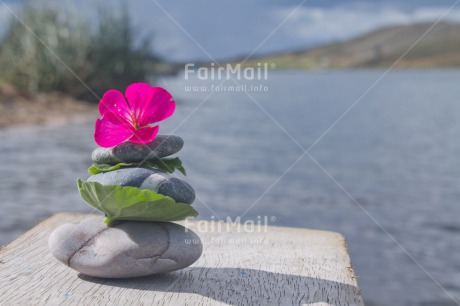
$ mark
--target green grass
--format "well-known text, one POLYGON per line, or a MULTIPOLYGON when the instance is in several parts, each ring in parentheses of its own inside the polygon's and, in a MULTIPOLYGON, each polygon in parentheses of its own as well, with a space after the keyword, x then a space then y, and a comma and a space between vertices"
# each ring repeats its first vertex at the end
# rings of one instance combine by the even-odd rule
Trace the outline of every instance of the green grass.
POLYGON ((21 22, 16 19, 11 20, 6 34, 0 42, 0 80, 10 83, 22 92, 31 93, 58 91, 66 93, 78 98, 94 101, 98 99, 90 92, 93 91, 100 96, 108 89, 115 88, 123 90, 129 83, 145 81, 150 68, 158 61, 151 52, 150 40, 142 40, 137 37, 127 14, 115 15, 105 14, 100 9, 98 20, 94 22, 71 13, 48 8, 41 7, 36 2, 34 6, 28 3, 19 15, 21 22))

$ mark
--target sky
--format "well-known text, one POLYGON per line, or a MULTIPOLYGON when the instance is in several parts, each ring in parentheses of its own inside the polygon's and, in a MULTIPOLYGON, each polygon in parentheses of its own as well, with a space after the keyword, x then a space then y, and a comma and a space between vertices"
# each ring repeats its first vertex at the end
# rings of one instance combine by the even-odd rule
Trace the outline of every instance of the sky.
MULTIPOLYGON (((300 49, 343 40, 386 26, 397 24, 408 24, 416 22, 433 22, 445 14, 444 21, 460 21, 460 3, 452 8, 456 0, 307 0, 195 0, 191 1, 165 0, 104 0, 65 0, 64 4, 83 14, 92 14, 100 7, 111 11, 128 10, 139 37, 154 34, 152 49, 158 56, 169 61, 218 61, 252 54, 267 54, 300 49)), ((0 20, 6 20, 9 14, 2 2, 15 9, 20 7, 21 0, 1 0, 0 5, 0 20)), ((46 0, 51 3, 59 0, 46 0)))

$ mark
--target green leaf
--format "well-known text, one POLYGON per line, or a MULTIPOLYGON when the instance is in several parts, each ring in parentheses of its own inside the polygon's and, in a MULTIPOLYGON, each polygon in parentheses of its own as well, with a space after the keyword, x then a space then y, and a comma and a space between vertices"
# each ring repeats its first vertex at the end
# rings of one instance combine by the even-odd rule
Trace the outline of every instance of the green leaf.
POLYGON ((169 173, 173 173, 176 169, 180 171, 183 175, 186 175, 186 171, 182 164, 182 161, 177 157, 173 158, 164 158, 154 162, 153 164, 152 162, 146 163, 151 167, 158 168, 163 171, 169 173))
POLYGON ((89 173, 93 175, 103 172, 107 172, 116 170, 122 167, 128 167, 134 164, 126 163, 121 163, 114 165, 104 164, 94 163, 88 170, 89 173))
POLYGON ((88 170, 89 174, 93 175, 105 172, 113 171, 121 168, 142 166, 143 167, 151 168, 155 168, 168 173, 173 173, 176 169, 186 176, 186 171, 182 164, 182 161, 177 157, 173 158, 165 158, 147 162, 139 163, 119 163, 115 165, 94 163, 88 170))
POLYGON ((175 221, 182 220, 188 217, 194 217, 198 216, 198 212, 189 204, 175 202, 175 200, 170 197, 159 194, 153 191, 134 187, 110 185, 105 185, 95 182, 86 182, 79 179, 77 182, 81 197, 91 206, 96 209, 105 213, 106 223, 116 220, 162 221, 175 221))

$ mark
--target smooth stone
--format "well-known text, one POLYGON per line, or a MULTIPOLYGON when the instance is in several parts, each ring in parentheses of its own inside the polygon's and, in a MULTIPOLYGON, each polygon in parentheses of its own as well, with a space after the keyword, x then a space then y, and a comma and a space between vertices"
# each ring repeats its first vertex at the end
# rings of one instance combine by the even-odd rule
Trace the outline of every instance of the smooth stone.
POLYGON ((103 185, 113 185, 137 187, 143 189, 149 189, 163 195, 171 197, 177 202, 192 204, 195 199, 195 191, 189 184, 182 180, 174 177, 159 170, 148 169, 144 168, 125 168, 117 170, 98 174, 89 177, 87 181, 93 182, 97 182, 103 185))
POLYGON ((149 161, 154 160, 172 155, 178 152, 183 148, 184 142, 181 137, 172 135, 158 135, 153 141, 147 144, 138 144, 130 142, 125 142, 111 148, 107 148, 97 147, 92 153, 92 161, 103 164, 116 164, 121 162, 130 163, 139 163, 143 161, 149 161))
POLYGON ((138 277, 174 271, 184 268, 194 263, 201 256, 203 247, 199 236, 192 231, 178 224, 167 222, 156 222, 124 221, 109 227, 103 223, 102 218, 91 218, 78 224, 72 223, 66 223, 52 232, 48 242, 51 253, 60 261, 76 271, 90 276, 108 278, 121 278, 138 277))

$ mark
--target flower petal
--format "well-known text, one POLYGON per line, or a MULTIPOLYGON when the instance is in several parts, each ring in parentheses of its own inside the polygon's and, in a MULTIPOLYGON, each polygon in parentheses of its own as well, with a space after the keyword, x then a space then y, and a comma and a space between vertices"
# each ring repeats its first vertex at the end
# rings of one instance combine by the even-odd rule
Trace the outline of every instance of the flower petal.
POLYGON ((108 113, 100 119, 96 119, 94 138, 97 144, 102 147, 107 148, 115 146, 129 139, 134 133, 132 129, 128 126, 124 124, 117 124, 113 122, 115 115, 111 113, 108 113))
POLYGON ((153 103, 152 109, 150 114, 149 121, 158 122, 166 119, 171 116, 174 112, 176 106, 175 101, 172 100, 172 96, 169 92, 164 89, 160 87, 152 87, 153 103))
POLYGON ((102 116, 109 114, 109 113, 116 116, 109 116, 108 119, 116 121, 112 122, 115 124, 123 122, 123 123, 127 122, 132 124, 131 111, 122 93, 116 90, 108 90, 104 95, 99 104, 99 111, 102 116))
POLYGON ((153 141, 157 134, 159 129, 159 126, 156 126, 152 127, 145 127, 138 130, 133 131, 133 136, 128 140, 131 142, 141 144, 145 144, 150 142, 153 141))
MULTIPOLYGON (((125 92, 125 95, 127 99, 132 112, 136 118, 138 123, 144 126, 138 119, 145 116, 145 114, 148 110, 148 105, 152 99, 152 93, 151 88, 152 88, 149 84, 145 83, 135 83, 128 86, 125 92)), ((144 124, 146 125, 150 123, 144 124)))
POLYGON ((147 101, 151 98, 151 93, 150 89, 153 88, 147 83, 133 83, 126 88, 125 95, 128 101, 128 103, 133 110, 136 109, 141 108, 143 107, 143 103, 147 101))
POLYGON ((175 102, 171 100, 172 97, 170 93, 161 87, 152 87, 146 83, 136 83, 129 86, 126 91, 125 94, 132 111, 136 118, 140 126, 144 126, 164 120, 173 114, 175 109, 175 102))

